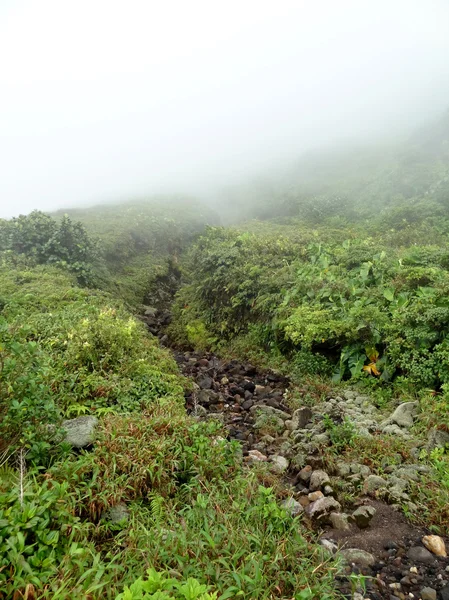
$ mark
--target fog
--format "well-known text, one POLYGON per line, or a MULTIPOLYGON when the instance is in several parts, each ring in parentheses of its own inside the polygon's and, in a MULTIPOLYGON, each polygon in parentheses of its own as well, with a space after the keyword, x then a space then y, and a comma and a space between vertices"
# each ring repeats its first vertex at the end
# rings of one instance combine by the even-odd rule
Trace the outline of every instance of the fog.
POLYGON ((449 107, 449 2, 445 0, 238 0, 164 0, 0 0, 0 217, 7 217, 35 209, 49 210, 164 192, 208 195, 221 186, 277 168, 297 158, 304 151, 356 140, 367 141, 409 130, 449 107))

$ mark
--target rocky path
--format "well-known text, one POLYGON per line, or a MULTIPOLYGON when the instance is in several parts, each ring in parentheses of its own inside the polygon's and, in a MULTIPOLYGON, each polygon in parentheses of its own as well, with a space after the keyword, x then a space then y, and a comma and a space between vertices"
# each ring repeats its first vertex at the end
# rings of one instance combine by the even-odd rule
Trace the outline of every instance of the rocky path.
POLYGON ((303 521, 319 536, 321 544, 330 552, 341 556, 346 566, 343 574, 336 579, 336 588, 349 598, 378 600, 389 599, 449 600, 449 561, 445 554, 444 540, 410 523, 398 509, 398 504, 406 505, 411 512, 420 510, 409 497, 410 482, 419 482, 426 467, 418 462, 419 447, 414 462, 404 462, 400 453, 393 457, 386 456, 381 475, 375 473, 363 462, 349 462, 337 459, 331 467, 323 462, 323 450, 332 443, 329 426, 349 423, 361 435, 368 436, 386 433, 408 440, 416 409, 415 403, 405 403, 387 418, 381 416, 368 398, 349 390, 341 397, 329 398, 312 406, 302 406, 292 411, 288 397, 289 379, 273 372, 261 372, 252 365, 236 361, 226 362, 210 353, 181 352, 174 349, 173 353, 182 373, 193 381, 193 391, 186 396, 187 411, 200 419, 218 418, 225 425, 230 439, 238 440, 242 447, 243 459, 250 469, 254 463, 265 463, 272 472, 282 476, 285 483, 285 506, 294 514, 301 514, 303 521))

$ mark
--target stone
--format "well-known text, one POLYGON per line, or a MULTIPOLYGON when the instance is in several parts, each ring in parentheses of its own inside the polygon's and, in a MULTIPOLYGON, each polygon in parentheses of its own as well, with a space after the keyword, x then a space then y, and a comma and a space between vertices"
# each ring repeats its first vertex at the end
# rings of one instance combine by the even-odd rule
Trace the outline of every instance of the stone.
POLYGON ((310 479, 309 485, 310 491, 315 491, 319 489, 330 482, 329 475, 325 471, 321 470, 316 470, 312 472, 310 479))
POLYGON ((337 552, 338 548, 337 544, 333 541, 328 539, 321 539, 319 543, 322 547, 332 554, 334 554, 337 552))
POLYGON ((449 432, 442 430, 437 429, 433 429, 429 431, 428 436, 427 449, 430 451, 438 446, 443 448, 449 445, 449 432))
POLYGON ((290 419, 290 414, 287 413, 279 409, 264 405, 258 404, 252 406, 250 410, 251 413, 255 413, 257 416, 264 415, 272 416, 276 417, 285 421, 290 419))
POLYGON ((440 599, 443 600, 449 600, 449 585, 446 585, 445 587, 440 590, 440 599))
POLYGON ((413 425, 414 419, 418 409, 419 403, 417 402, 407 402, 400 404, 392 414, 382 425, 396 424, 400 427, 408 429, 413 425))
POLYGON ((339 477, 345 477, 349 475, 351 471, 350 465, 348 463, 342 462, 338 462, 336 465, 336 471, 339 477))
POLYGON ((376 513, 376 509, 372 506, 366 505, 367 506, 362 506, 358 508, 353 512, 351 517, 359 528, 363 529, 368 527, 372 519, 376 513))
POLYGON ((298 515, 304 511, 304 507, 292 497, 290 497, 283 502, 282 507, 289 512, 292 517, 294 517, 298 515))
POLYGON ((270 468, 274 473, 279 474, 283 474, 288 468, 289 464, 288 460, 284 457, 279 455, 272 455, 270 458, 271 463, 270 468))
POLYGON ((313 415, 312 410, 308 407, 302 407, 294 411, 293 416, 293 420, 298 423, 297 429, 303 429, 311 420, 313 415))
POLYGON ((312 472, 312 468, 311 465, 307 465, 302 469, 300 470, 298 474, 298 478, 304 483, 306 483, 310 480, 312 472))
POLYGON ((201 389, 211 389, 213 384, 213 379, 208 376, 206 376, 204 377, 198 381, 198 384, 201 389))
POLYGON ((341 551, 341 554, 346 561, 350 564, 354 564, 360 566, 370 567, 374 565, 376 561, 375 557, 371 554, 365 551, 358 549, 354 548, 350 548, 345 550, 341 551))
POLYGON ((107 510, 104 515, 104 518, 113 524, 116 524, 128 521, 129 517, 129 511, 125 503, 120 503, 107 510))
POLYGON ((369 475, 365 480, 363 486, 363 494, 373 494, 376 490, 387 487, 387 481, 383 478, 379 476, 375 475, 369 475))
POLYGON ((248 452, 248 458, 251 459, 247 462, 257 463, 258 462, 264 462, 268 460, 266 455, 257 450, 253 449, 248 452))
POLYGON ((411 547, 407 553, 407 557, 414 562, 419 562, 427 564, 432 564, 436 558, 425 548, 420 546, 411 547))
POLYGON ((421 589, 420 593, 421 597, 421 600, 437 600, 437 593, 435 589, 429 587, 425 587, 421 589))
POLYGON ((316 444, 319 446, 325 446, 329 445, 330 441, 329 435, 325 433, 322 433, 314 435, 312 440, 314 444, 316 444))
POLYGON ((205 407, 200 404, 196 404, 193 409, 191 413, 193 417, 202 418, 203 418, 207 415, 207 411, 205 407))
POLYGON ((434 535, 429 535, 422 538, 422 542, 425 547, 434 554, 439 557, 446 557, 447 555, 445 544, 444 540, 440 536, 434 535))
POLYGON ((319 499, 324 497, 324 494, 320 491, 316 491, 308 494, 308 498, 310 502, 313 502, 319 499))
POLYGON ((309 505, 305 509, 308 516, 312 519, 318 519, 323 520, 327 518, 332 512, 340 512, 341 508, 340 503, 336 501, 333 497, 323 497, 313 502, 309 505))
POLYGON ((334 529, 343 531, 350 529, 349 520, 349 516, 345 513, 339 513, 335 512, 331 513, 329 519, 330 523, 334 529))
POLYGON ((67 420, 62 423, 62 427, 65 431, 65 436, 63 441, 76 448, 83 448, 92 444, 95 438, 95 429, 98 423, 98 419, 95 416, 81 416, 73 419, 67 420))
POLYGON ((334 492, 333 488, 329 485, 325 485, 323 490, 324 494, 324 495, 329 496, 334 495, 334 492))

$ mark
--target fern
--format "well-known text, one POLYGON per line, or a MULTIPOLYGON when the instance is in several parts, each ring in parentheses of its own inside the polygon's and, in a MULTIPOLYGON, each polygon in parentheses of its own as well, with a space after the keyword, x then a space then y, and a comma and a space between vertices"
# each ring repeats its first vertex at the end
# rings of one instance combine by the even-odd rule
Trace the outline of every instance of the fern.
POLYGON ((163 523, 164 518, 165 514, 165 501, 163 497, 156 492, 153 492, 148 495, 150 506, 151 516, 156 526, 160 527, 163 523))

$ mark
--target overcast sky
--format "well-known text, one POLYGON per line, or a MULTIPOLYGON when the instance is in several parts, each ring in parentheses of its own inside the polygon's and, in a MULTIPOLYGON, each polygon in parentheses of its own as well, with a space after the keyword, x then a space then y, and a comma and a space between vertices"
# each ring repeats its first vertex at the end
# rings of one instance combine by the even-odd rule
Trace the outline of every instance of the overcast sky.
POLYGON ((366 138, 413 125, 449 107, 449 0, 0 0, 0 216, 9 216, 35 209, 51 209, 156 192, 193 192, 220 185, 295 158, 301 151, 343 138, 366 138))

